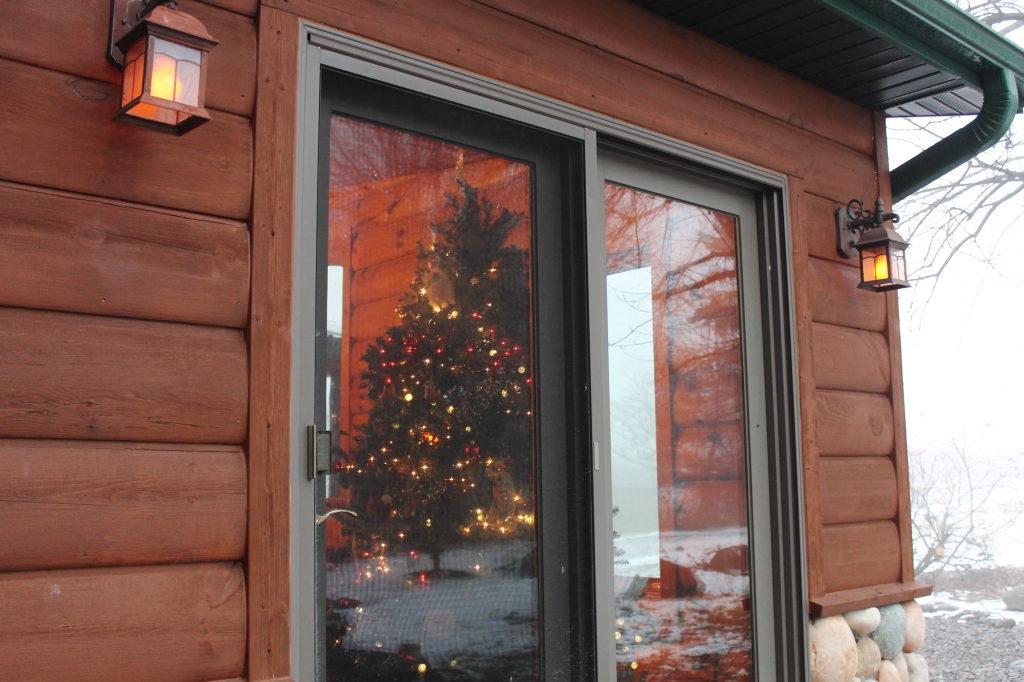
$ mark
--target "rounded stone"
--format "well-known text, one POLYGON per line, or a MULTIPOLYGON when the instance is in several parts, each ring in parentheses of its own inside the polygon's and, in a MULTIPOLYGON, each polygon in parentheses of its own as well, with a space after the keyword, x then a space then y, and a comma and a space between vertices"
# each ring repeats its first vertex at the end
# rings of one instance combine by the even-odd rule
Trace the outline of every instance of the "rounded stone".
POLYGON ((881 615, 878 608, 871 608, 848 612, 842 615, 856 635, 867 635, 876 629, 880 623, 881 615))
POLYGON ((920 605, 916 601, 912 600, 901 604, 904 610, 906 618, 905 639, 902 651, 907 653, 914 652, 921 648, 924 643, 926 635, 926 623, 923 611, 920 605))
POLYGON ((857 668, 857 645, 853 633, 842 616, 832 616, 815 620, 810 624, 810 654, 813 682, 849 682, 855 675, 857 668))
POLYGON ((858 663, 856 675, 862 679, 871 677, 878 672, 882 659, 878 646, 872 638, 868 637, 861 637, 857 643, 858 663))
POLYGON ((869 635, 878 644, 883 660, 891 660, 901 653, 903 648, 906 629, 906 613, 901 604, 892 604, 878 608, 882 617, 879 626, 869 635))
POLYGON ((1017 611, 1024 611, 1024 586, 1020 586, 1009 590, 1004 596, 1003 599, 1007 609, 1017 611))
POLYGON ((902 682, 897 668, 891 661, 883 660, 880 666, 877 676, 877 682, 902 682))
POLYGON ((922 654, 909 653, 905 655, 910 678, 910 682, 929 682, 929 674, 927 662, 922 654))
POLYGON ((897 670, 901 681, 904 682, 910 682, 908 663, 906 662, 905 654, 901 653, 895 657, 891 661, 897 670))

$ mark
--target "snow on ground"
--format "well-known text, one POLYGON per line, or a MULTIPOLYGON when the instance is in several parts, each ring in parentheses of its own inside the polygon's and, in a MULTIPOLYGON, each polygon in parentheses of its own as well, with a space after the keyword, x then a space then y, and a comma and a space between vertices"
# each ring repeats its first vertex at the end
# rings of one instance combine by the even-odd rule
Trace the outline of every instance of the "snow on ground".
POLYGON ((536 579, 519 575, 521 562, 530 552, 530 543, 505 543, 499 547, 470 547, 443 553, 439 568, 449 573, 443 578, 431 573, 433 565, 428 557, 388 558, 386 562, 370 558, 357 562, 351 560, 327 566, 326 597, 357 599, 361 604, 350 617, 353 628, 344 639, 345 649, 411 653, 427 660, 436 668, 454 668, 476 679, 490 679, 499 667, 506 678, 527 679, 533 676, 538 641, 536 579))
POLYGON ((944 617, 950 617, 954 615, 970 615, 986 614, 986 617, 991 619, 1012 618, 1019 624, 1024 623, 1024 612, 1009 610, 1001 598, 992 599, 970 600, 960 599, 954 593, 946 592, 939 592, 916 600, 926 609, 925 618, 944 617), (934 611, 929 611, 928 606, 935 607, 934 611))

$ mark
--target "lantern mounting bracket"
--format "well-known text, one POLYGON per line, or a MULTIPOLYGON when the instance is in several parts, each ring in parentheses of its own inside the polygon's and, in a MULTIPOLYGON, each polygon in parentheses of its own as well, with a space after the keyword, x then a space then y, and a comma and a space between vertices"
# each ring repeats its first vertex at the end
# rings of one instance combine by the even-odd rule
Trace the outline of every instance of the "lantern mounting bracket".
POLYGON ((855 247, 859 234, 869 227, 882 227, 886 221, 890 221, 894 224, 899 223, 900 217, 895 213, 885 213, 884 205, 881 196, 876 199, 875 210, 865 209, 862 201, 858 199, 851 200, 846 207, 837 208, 835 213, 836 231, 836 244, 837 252, 845 258, 853 258, 857 252, 855 247))
POLYGON ((119 67, 124 68, 124 55, 117 45, 118 41, 129 32, 151 12, 158 6, 167 6, 171 9, 177 9, 178 0, 111 0, 111 22, 108 49, 108 58, 119 67))

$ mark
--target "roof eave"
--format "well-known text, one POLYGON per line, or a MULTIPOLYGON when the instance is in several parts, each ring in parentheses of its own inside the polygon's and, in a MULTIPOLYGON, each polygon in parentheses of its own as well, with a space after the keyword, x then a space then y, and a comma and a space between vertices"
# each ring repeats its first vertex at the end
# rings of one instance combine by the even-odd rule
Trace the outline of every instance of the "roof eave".
POLYGON ((978 91, 982 91, 985 74, 1005 68, 1013 74, 1019 93, 1024 94, 1024 52, 1016 45, 970 15, 944 0, 816 0, 837 14, 869 31, 885 38, 923 60, 958 77, 978 91))

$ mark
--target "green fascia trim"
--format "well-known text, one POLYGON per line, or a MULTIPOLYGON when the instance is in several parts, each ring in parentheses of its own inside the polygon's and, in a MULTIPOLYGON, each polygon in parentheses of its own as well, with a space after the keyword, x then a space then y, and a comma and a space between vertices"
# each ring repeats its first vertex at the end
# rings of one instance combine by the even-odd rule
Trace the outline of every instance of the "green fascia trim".
POLYGON ((1024 93, 1024 50, 945 0, 817 0, 820 4, 867 30, 888 40, 932 65, 958 77, 977 89, 982 91, 984 75, 998 69, 1007 69, 1013 73, 1019 92, 1024 93))
POLYGON ((894 203, 902 200, 993 145, 1007 132, 1018 110, 1019 101, 1017 87, 1013 73, 1008 70, 1002 69, 987 74, 983 81, 984 102, 981 110, 974 120, 906 162, 891 172, 891 184, 894 203))

